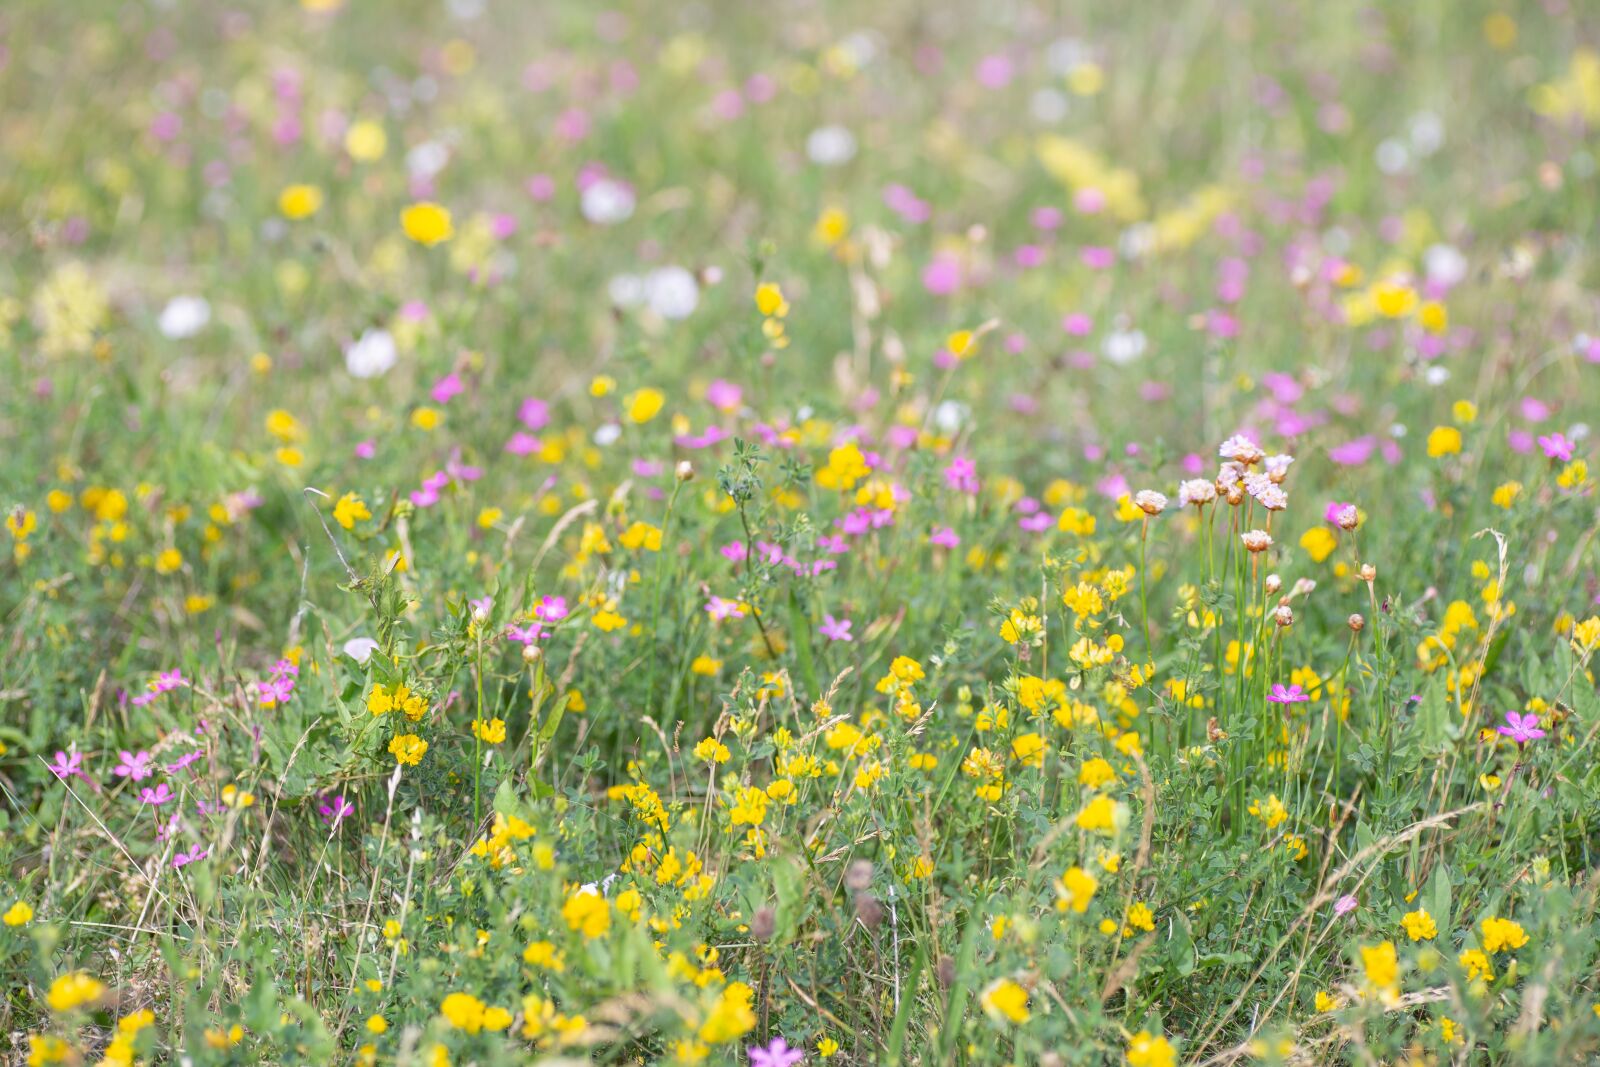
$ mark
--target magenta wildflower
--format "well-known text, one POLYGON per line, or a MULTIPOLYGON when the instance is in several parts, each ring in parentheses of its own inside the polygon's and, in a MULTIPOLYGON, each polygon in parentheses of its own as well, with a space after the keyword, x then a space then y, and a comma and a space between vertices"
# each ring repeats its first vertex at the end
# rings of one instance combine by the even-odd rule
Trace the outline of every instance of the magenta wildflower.
POLYGON ((1358 899, 1353 895, 1347 894, 1337 899, 1334 905, 1334 911, 1336 916, 1343 916, 1355 910, 1358 905, 1358 899))
POLYGON ((134 753, 123 750, 119 752, 120 762, 113 770, 113 774, 119 777, 127 777, 134 781, 139 781, 151 776, 154 772, 150 765, 151 755, 148 751, 141 751, 134 753))
POLYGON ((158 784, 155 788, 147 787, 141 790, 139 796, 140 803, 160 807, 175 798, 166 782, 158 784))
POLYGON ((76 751, 70 753, 58 750, 55 754, 53 763, 49 765, 49 769, 59 779, 63 780, 75 776, 83 776, 82 766, 83 754, 76 751))
POLYGON ((750 1060, 750 1067, 792 1067, 804 1059, 804 1050, 791 1048, 782 1036, 773 1039, 766 1047, 752 1046, 747 1050, 750 1060))
POLYGON ((1519 746, 1546 736, 1546 732, 1539 727, 1538 717, 1532 713, 1521 715, 1514 711, 1506 712, 1507 725, 1498 727, 1498 733, 1515 741, 1519 746))
POLYGON ((180 851, 173 857, 172 864, 174 868, 181 868, 206 857, 209 853, 209 849, 205 846, 197 844, 187 851, 180 851))
POLYGON ((818 628, 821 635, 834 641, 853 642, 851 631, 853 624, 850 619, 836 619, 833 615, 824 613, 824 623, 818 628))
POLYGON ((339 794, 323 799, 319 806, 318 810, 324 821, 334 827, 345 818, 354 812, 354 805, 347 800, 343 795, 339 794))
POLYGON ((1298 685, 1293 685, 1286 687, 1281 684, 1274 684, 1268 698, 1269 702, 1284 704, 1292 704, 1310 701, 1310 696, 1298 685))
POLYGON ((742 605, 737 601, 727 599, 712 595, 705 606, 705 610, 713 620, 719 621, 729 618, 742 618, 745 612, 742 605))
POLYGON ((1574 444, 1563 434, 1558 432, 1548 435, 1542 435, 1537 438, 1538 443, 1547 458, 1567 462, 1572 459, 1574 444))

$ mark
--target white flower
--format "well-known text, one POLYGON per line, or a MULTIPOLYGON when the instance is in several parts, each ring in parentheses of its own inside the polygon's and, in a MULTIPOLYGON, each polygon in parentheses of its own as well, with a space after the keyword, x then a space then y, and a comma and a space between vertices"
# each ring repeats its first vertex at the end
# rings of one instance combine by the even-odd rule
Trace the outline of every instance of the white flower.
POLYGON ((624 273, 613 277, 608 284, 608 295, 613 304, 619 307, 634 307, 646 301, 646 280, 638 274, 624 273))
POLYGON ((202 296, 181 295, 171 299, 160 314, 157 327, 165 337, 176 340, 187 339, 199 333, 210 322, 211 312, 209 304, 202 296))
POLYGON ((620 424, 613 422, 603 424, 596 428, 592 436, 593 443, 601 447, 605 447, 615 443, 620 438, 622 431, 620 424))
POLYGON ((813 130, 806 140, 806 155, 812 162, 820 166, 837 166, 849 162, 856 154, 857 142, 853 133, 841 125, 828 125, 813 130))
POLYGON ((438 141, 427 141, 415 146, 407 153, 406 164, 408 172, 412 178, 426 180, 435 177, 449 163, 450 153, 448 147, 438 141))
POLYGON ((379 648, 379 644, 376 640, 369 637, 359 637, 348 640, 342 647, 342 651, 359 663, 365 664, 372 653, 379 648))
POLYGON ((670 320, 681 320, 687 318, 698 307, 699 287, 693 274, 681 266, 669 266, 653 271, 645 280, 646 299, 650 308, 663 318, 670 320))
POLYGON ((1465 255, 1452 245, 1442 243, 1429 246, 1424 255, 1424 270, 1428 279, 1450 288, 1465 279, 1468 269, 1468 263, 1465 255))
POLYGON ((600 225, 613 225, 624 221, 633 215, 637 200, 632 189, 625 183, 608 178, 601 178, 588 185, 581 194, 580 211, 588 221, 600 225))
POLYGON ((1219 450, 1219 456, 1226 460, 1231 460, 1243 466, 1249 466, 1259 461, 1264 457, 1264 453, 1258 445, 1242 433, 1226 439, 1219 450))
POLYGON ((1139 358, 1147 349, 1147 340, 1145 334, 1137 329, 1117 329, 1108 334, 1104 340, 1102 348, 1103 353, 1110 362, 1117 365, 1125 365, 1139 358))
POLYGON ((1254 553, 1262 552, 1271 547, 1273 540, 1270 534, 1263 530, 1252 530, 1244 532, 1241 536, 1244 546, 1250 551, 1254 553))
POLYGON ((954 400, 944 400, 934 409, 933 422, 942 433, 954 434, 966 423, 970 410, 966 404, 954 400))
POLYGON ((1244 482, 1246 492, 1269 510, 1274 511, 1281 510, 1287 506, 1287 495, 1267 474, 1251 473, 1245 476, 1244 482))
POLYGON ((1281 483, 1286 476, 1290 466, 1294 461, 1294 457, 1284 454, 1268 456, 1264 461, 1264 467, 1267 474, 1275 483, 1281 483))
POLYGON ((1133 497, 1133 503, 1148 515, 1152 516, 1160 514, 1165 508, 1168 502, 1166 497, 1161 493, 1150 490, 1141 490, 1133 497))
POLYGON ((1211 482, 1205 479, 1192 479, 1180 483, 1178 491, 1178 498, 1180 507, 1192 504, 1199 506, 1214 501, 1217 496, 1216 486, 1211 482))
POLYGON ((397 349, 394 339, 388 331, 380 329, 368 329, 346 352, 346 364, 348 372, 355 378, 366 379, 377 377, 387 373, 397 362, 397 349))

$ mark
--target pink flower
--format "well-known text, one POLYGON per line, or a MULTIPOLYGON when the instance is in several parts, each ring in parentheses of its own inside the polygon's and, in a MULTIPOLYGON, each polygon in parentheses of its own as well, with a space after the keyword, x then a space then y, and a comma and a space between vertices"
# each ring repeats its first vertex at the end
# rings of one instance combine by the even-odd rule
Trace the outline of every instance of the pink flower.
POLYGON ((167 783, 163 782, 159 784, 154 788, 146 787, 139 792, 139 803, 158 807, 165 804, 175 798, 167 783))
POLYGON ((438 380, 431 388, 430 395, 435 403, 444 404, 454 397, 464 391, 464 386, 458 374, 451 372, 438 380))
POLYGON ((1294 704, 1309 701, 1311 697, 1298 685, 1292 685, 1286 688, 1281 684, 1274 684, 1268 698, 1269 702, 1284 704, 1294 704))
POLYGON ((127 777, 134 781, 139 781, 150 776, 154 773, 150 766, 151 754, 147 751, 141 750, 135 754, 122 749, 119 754, 120 762, 113 770, 113 774, 119 777, 127 777))
POLYGON ((197 844, 186 852, 180 851, 174 857, 172 862, 173 868, 181 868, 206 857, 209 853, 209 849, 205 846, 197 844))
POLYGON ((1334 905, 1334 911, 1336 916, 1343 916, 1355 910, 1358 906, 1358 899, 1353 895, 1346 894, 1337 899, 1334 905))
POLYGON ((853 638, 851 634, 852 621, 847 619, 837 619, 830 614, 825 613, 824 622, 819 628, 821 635, 835 641, 852 642, 853 638))
POLYGON ((1548 435, 1542 435, 1537 438, 1538 443, 1547 458, 1569 463, 1572 458, 1574 444, 1560 432, 1548 435))
POLYGON ((773 1039, 769 1045, 764 1048, 759 1046, 752 1046, 747 1049, 750 1061, 750 1067, 793 1067, 804 1058, 804 1050, 790 1047, 782 1036, 773 1039))
POLYGON ((75 751, 68 753, 64 751, 56 751, 53 762, 48 768, 59 779, 63 780, 75 776, 84 776, 81 768, 83 759, 82 753, 75 751))
POLYGON ((719 621, 729 618, 742 618, 744 614, 744 607, 738 602, 713 595, 705 606, 705 610, 713 620, 719 621))
POLYGON ((938 547, 951 548, 957 547, 960 543, 960 538, 952 528, 940 526, 933 529, 929 536, 929 543, 938 547))
POLYGON ((1532 713, 1521 715, 1514 711, 1506 712, 1507 725, 1498 727, 1499 734, 1510 738, 1520 746, 1546 736, 1546 732, 1539 727, 1538 717, 1532 713))

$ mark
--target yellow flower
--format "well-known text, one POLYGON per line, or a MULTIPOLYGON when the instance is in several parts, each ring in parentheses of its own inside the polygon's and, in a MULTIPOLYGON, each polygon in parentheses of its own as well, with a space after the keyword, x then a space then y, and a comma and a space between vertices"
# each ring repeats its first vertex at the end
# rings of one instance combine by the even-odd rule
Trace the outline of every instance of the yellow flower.
POLYGON ((1528 943, 1529 938, 1521 925, 1513 920, 1491 917, 1482 921, 1483 948, 1491 953, 1522 948, 1528 943))
POLYGON ((1287 820, 1288 816, 1287 810, 1276 794, 1272 794, 1264 801, 1258 799, 1253 801, 1247 809, 1250 814, 1260 819, 1265 825, 1268 830, 1274 829, 1287 820))
POLYGON ((1075 817, 1074 822, 1077 827, 1088 831, 1111 833, 1115 828, 1116 806, 1112 799, 1104 795, 1099 795, 1089 802, 1075 817))
POLYGON ((1030 1017, 1028 1006, 1028 992, 1012 979, 998 979, 986 988, 980 998, 982 1009, 993 1019, 1018 1024, 1026 1023, 1030 1017))
POLYGON ((665 398, 663 393, 658 389, 648 387, 637 390, 625 399, 627 417, 636 424, 641 424, 649 421, 655 417, 663 407, 665 398))
POLYGON ((373 1014, 367 1019, 365 1024, 366 1028, 370 1033, 377 1034, 381 1034, 387 1031, 388 1027, 388 1023, 381 1015, 373 1014))
POLYGON ((473 735, 484 742, 490 744, 500 744, 506 740, 506 724, 502 719, 494 718, 485 723, 482 719, 475 719, 471 725, 473 735))
POLYGON ((1387 940, 1376 946, 1361 946, 1360 953, 1366 980, 1374 989, 1385 992, 1393 992, 1398 986, 1399 970, 1398 959, 1393 943, 1387 940))
POLYGON ((428 742, 413 734, 398 735, 391 740, 387 750, 395 757, 398 765, 417 765, 428 750, 428 742))
POLYGON ((1491 500, 1494 505, 1505 510, 1509 510, 1523 489, 1522 483, 1515 481, 1508 481, 1496 487, 1492 492, 1491 500))
POLYGON ((154 566, 158 574, 169 575, 179 570, 182 566, 183 561, 181 553, 176 548, 166 548, 156 558, 154 566))
POLYGON ((1057 909, 1063 911, 1070 910, 1081 915, 1086 911, 1098 887, 1098 881, 1081 867, 1075 866, 1066 869, 1057 886, 1057 909))
POLYGON ((826 1037, 819 1041, 816 1047, 817 1055, 822 1059, 827 1059, 837 1054, 841 1047, 838 1042, 830 1037, 826 1037))
POLYGON ((1481 977, 1487 981, 1492 981, 1494 977, 1491 961, 1485 953, 1476 949, 1470 949, 1461 953, 1458 957, 1458 963, 1466 970, 1468 980, 1475 980, 1481 977))
POLYGON ((570 929, 581 932, 585 940, 593 940, 606 934, 610 926, 610 906, 608 901, 593 889, 580 889, 567 899, 562 910, 562 914, 570 929))
POLYGON ((346 530, 352 529, 356 522, 372 518, 371 512, 361 498, 351 491, 341 496, 335 505, 333 514, 336 522, 346 530))
POLYGON ((455 992, 446 996, 440 1006, 440 1012, 453 1028, 475 1035, 483 1028, 486 1005, 476 997, 466 993, 455 992))
POLYGON ((426 246, 431 246, 448 240, 454 235, 450 212, 445 208, 433 202, 419 202, 406 207, 401 214, 401 224, 405 235, 413 241, 426 246))
POLYGON ((849 231, 850 222, 847 214, 839 208, 831 207, 823 211, 814 225, 813 235, 821 243, 830 247, 836 245, 846 237, 849 231))
POLYGON ((718 763, 726 763, 730 757, 730 752, 727 746, 714 737, 707 737, 697 744, 693 750, 695 758, 699 760, 718 763))
POLYGON ((1015 738, 1012 743, 1012 754, 1022 765, 1034 768, 1041 768, 1048 745, 1039 733, 1028 733, 1015 738))
POLYGON ((1426 909, 1417 909, 1404 915, 1402 919, 1402 925, 1411 941, 1431 940, 1437 936, 1437 927, 1435 921, 1426 909))
POLYGON ((1410 314, 1415 310, 1419 302, 1417 292, 1404 284, 1386 282, 1375 285, 1371 292, 1372 300, 1379 314, 1387 318, 1400 318, 1410 314))
POLYGON ((1175 1067, 1177 1060, 1176 1049, 1166 1038, 1152 1035, 1146 1031, 1142 1030, 1130 1037, 1126 1054, 1129 1067, 1175 1067))
POLYGON ((755 301, 760 313, 765 316, 780 318, 787 316, 789 306, 785 299, 779 286, 774 283, 762 283, 757 288, 755 294, 755 301))
POLYGON ((323 204, 323 194, 317 187, 306 184, 293 184, 283 188, 278 200, 278 206, 281 213, 290 220, 301 220, 314 215, 323 204))
POLYGON ((1338 544, 1336 536, 1326 526, 1316 526, 1306 531, 1299 540, 1300 545, 1315 563, 1322 563, 1334 552, 1338 544))
POLYGON ((1462 437, 1459 430, 1450 426, 1438 426, 1431 431, 1427 439, 1427 454, 1432 458, 1438 458, 1447 455, 1460 453, 1462 445, 1462 437))
POLYGON ((0 918, 6 926, 15 927, 23 925, 31 921, 34 916, 34 912, 30 905, 21 900, 16 900, 0 918))
POLYGON ((1319 990, 1316 994, 1314 1000, 1314 1009, 1320 1013, 1333 1011, 1340 1006, 1337 998, 1324 991, 1319 990))
POLYGON ((698 1035, 701 1040, 711 1044, 717 1044, 736 1040, 755 1027, 757 1018, 752 1008, 754 989, 742 982, 733 982, 725 986, 711 1012, 700 1028, 698 1035))
POLYGON ((53 981, 46 998, 51 1011, 64 1013, 98 1001, 105 992, 106 986, 83 971, 77 971, 60 976, 53 981))
POLYGON ((351 158, 359 162, 373 162, 383 157, 387 148, 387 136, 383 126, 375 121, 363 120, 352 124, 346 132, 344 140, 344 148, 351 158))

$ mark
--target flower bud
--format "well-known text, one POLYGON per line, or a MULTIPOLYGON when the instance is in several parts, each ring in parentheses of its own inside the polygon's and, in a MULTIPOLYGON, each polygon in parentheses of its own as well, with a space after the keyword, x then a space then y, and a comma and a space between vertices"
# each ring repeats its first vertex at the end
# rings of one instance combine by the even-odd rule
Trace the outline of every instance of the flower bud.
POLYGON ((1279 575, 1275 573, 1267 576, 1264 582, 1264 593, 1269 596, 1276 595, 1280 590, 1282 586, 1282 581, 1279 575))
POLYGON ((543 657, 542 647, 534 644, 527 644, 523 646, 522 657, 525 663, 530 665, 539 662, 543 657))
POLYGON ((1274 614, 1274 619, 1277 625, 1281 628, 1286 628, 1292 625, 1294 621, 1294 614, 1291 606, 1287 603, 1283 603, 1276 608, 1274 614))
POLYGON ((1358 613, 1352 613, 1347 620, 1351 632, 1359 633, 1364 629, 1365 623, 1364 617, 1358 613))
POLYGON ((687 460, 682 460, 677 465, 675 471, 676 480, 681 483, 691 481, 695 476, 695 471, 691 462, 687 460))
POLYGON ((1368 563, 1361 564, 1358 574, 1361 580, 1370 584, 1374 581, 1377 575, 1376 567, 1368 563))

